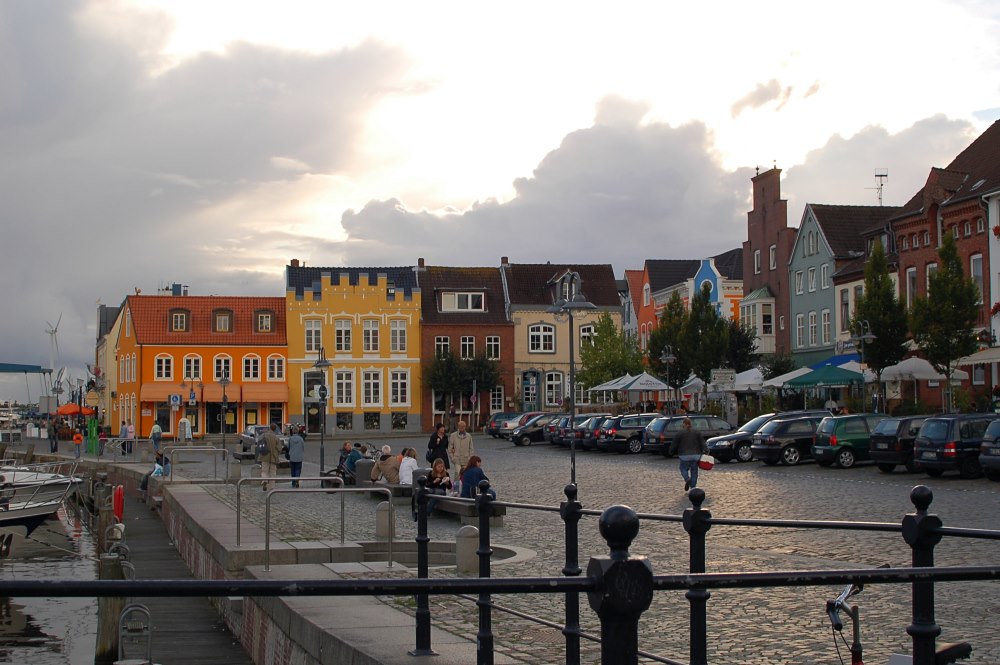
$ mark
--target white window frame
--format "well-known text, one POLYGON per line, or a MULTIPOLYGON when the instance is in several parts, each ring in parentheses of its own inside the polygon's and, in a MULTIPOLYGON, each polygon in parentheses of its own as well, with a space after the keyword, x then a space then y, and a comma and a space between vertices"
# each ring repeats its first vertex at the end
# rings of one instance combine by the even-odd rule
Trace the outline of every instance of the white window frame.
POLYGON ((364 369, 362 372, 362 407, 382 407, 382 374, 380 370, 376 369, 364 369))
POLYGON ((257 332, 264 333, 272 333, 274 316, 271 312, 258 312, 256 319, 257 326, 256 328, 257 332))
POLYGON ((796 271, 794 275, 795 281, 795 294, 803 294, 803 288, 804 276, 802 271, 796 271))
POLYGON ((390 393, 390 406, 402 407, 405 406, 410 406, 409 370, 401 369, 389 369, 390 393))
POLYGON ((130 372, 130 382, 136 382, 137 370, 137 357, 134 351, 131 355, 130 372))
POLYGON ((905 250, 909 248, 908 236, 905 234, 900 235, 900 249, 905 250))
MULTIPOLYGON (((969 256, 969 264, 970 268, 969 273, 970 279, 977 287, 979 294, 978 304, 982 305, 984 290, 983 255, 979 253, 969 256)), ((967 223, 971 226, 971 222, 967 223)))
POLYGON ((769 270, 775 270, 777 266, 777 262, 776 245, 771 244, 769 248, 769 270))
POLYGON ((549 324, 540 324, 529 325, 528 332, 528 353, 555 353, 555 327, 549 324))
POLYGON ((761 253, 759 249, 754 251, 753 259, 754 263, 754 274, 760 274, 761 270, 761 253))
POLYGON ((439 357, 443 355, 447 355, 450 351, 450 336, 435 336, 435 356, 439 357))
POLYGON ((649 306, 650 302, 650 288, 648 283, 643 285, 643 306, 649 306))
POLYGON ((809 346, 813 347, 817 345, 818 341, 817 332, 818 334, 817 323, 817 315, 815 311, 810 311, 808 314, 808 324, 809 346))
POLYGON ((564 376, 562 372, 556 371, 549 371, 544 374, 543 380, 544 384, 544 406, 562 406, 562 398, 565 396, 564 380, 564 376))
POLYGON ((475 336, 466 336, 464 335, 460 337, 460 358, 467 360, 475 358, 475 336))
POLYGON ((334 320, 335 344, 335 353, 348 353, 352 351, 352 332, 353 320, 346 318, 339 318, 334 320))
POLYGON ((490 392, 490 398, 489 408, 491 413, 503 412, 504 408, 504 386, 501 384, 493 388, 490 392))
POLYGON ((917 295, 916 291, 917 281, 917 271, 916 267, 911 267, 906 270, 906 302, 907 308, 911 308, 917 295))
POLYGON ((202 358, 198 355, 189 355, 184 356, 184 373, 182 378, 186 379, 201 379, 202 373, 202 358))
POLYGON ((232 314, 227 311, 218 311, 213 314, 213 332, 222 333, 228 333, 233 332, 232 325, 232 314))
POLYGON ((810 267, 807 272, 807 276, 808 290, 810 293, 816 291, 816 271, 815 267, 810 267))
POLYGON ((285 375, 285 357, 275 354, 273 354, 267 357, 267 377, 268 381, 284 381, 285 375))
POLYGON ((925 293, 929 293, 929 291, 931 276, 936 273, 938 267, 936 262, 932 262, 925 266, 925 283, 926 289, 925 293))
POLYGON ((213 375, 214 381, 218 382, 223 376, 231 380, 233 378, 232 369, 232 357, 227 354, 221 354, 215 356, 213 359, 213 375))
POLYGON ((965 221, 963 225, 963 233, 964 237, 971 237, 972 233, 972 226, 971 221, 965 221))
POLYGON ((363 346, 362 351, 365 353, 375 353, 379 352, 379 321, 376 319, 365 319, 362 321, 363 335, 363 346))
POLYGON ((986 365, 982 364, 974 364, 970 376, 972 385, 985 385, 986 381, 986 365))
POLYGON ((305 353, 318 353, 322 345, 322 328, 323 322, 319 319, 308 319, 304 322, 305 346, 305 353))
POLYGON ((485 311, 485 296, 484 292, 479 292, 469 291, 467 292, 446 292, 442 293, 441 307, 441 312, 461 312, 465 311, 476 312, 480 312, 485 311))
POLYGON ((494 335, 486 336, 486 353, 488 359, 498 360, 500 358, 501 348, 501 340, 500 336, 494 335))
POLYGON ((796 314, 796 348, 803 348, 805 340, 805 320, 803 314, 796 314))
POLYGON ((931 243, 930 238, 930 232, 926 230, 923 233, 923 244, 925 247, 929 247, 931 243))
POLYGON ((831 312, 828 308, 821 311, 821 339, 823 345, 829 345, 831 342, 831 312))
POLYGON ((594 343, 595 327, 596 326, 588 324, 589 325, 584 325, 579 328, 579 346, 581 349, 585 343, 591 345, 594 343))
POLYGON ((173 379, 173 357, 168 354, 158 354, 155 358, 155 371, 154 378, 158 381, 168 381, 173 379))
POLYGON ((913 233, 911 237, 911 247, 916 249, 920 247, 920 241, 918 233, 913 233))
POLYGON ((407 350, 407 321, 403 319, 392 319, 390 322, 390 352, 395 353, 405 353, 407 350))
POLYGON ((171 313, 171 332, 185 332, 187 329, 187 312, 181 311, 176 311, 171 313))
POLYGON ((983 233, 985 230, 985 219, 981 217, 976 220, 976 233, 983 233))
POLYGON ((355 375, 353 370, 347 370, 339 369, 334 372, 334 405, 340 407, 349 407, 354 406, 354 389, 355 375))
POLYGON ((822 289, 827 289, 830 287, 829 272, 829 265, 825 263, 821 265, 821 275, 820 280, 822 289))
POLYGON ((261 363, 261 359, 259 355, 253 354, 248 354, 243 357, 243 381, 260 381, 261 363))

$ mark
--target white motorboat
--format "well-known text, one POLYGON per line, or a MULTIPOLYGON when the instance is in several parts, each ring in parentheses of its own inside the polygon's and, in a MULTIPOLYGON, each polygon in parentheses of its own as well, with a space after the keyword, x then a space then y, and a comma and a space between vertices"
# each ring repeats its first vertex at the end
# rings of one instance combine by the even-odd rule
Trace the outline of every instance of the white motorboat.
POLYGON ((49 517, 56 512, 66 497, 84 481, 74 475, 77 465, 75 463, 47 464, 24 466, 0 466, 0 531, 23 525, 28 535, 49 517))

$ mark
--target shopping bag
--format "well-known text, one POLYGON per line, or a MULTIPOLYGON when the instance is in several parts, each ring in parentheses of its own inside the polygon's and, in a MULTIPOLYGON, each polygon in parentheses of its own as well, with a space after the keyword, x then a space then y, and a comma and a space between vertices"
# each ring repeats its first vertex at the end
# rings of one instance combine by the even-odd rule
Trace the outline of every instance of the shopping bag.
POLYGON ((709 470, 713 469, 715 464, 715 458, 709 455, 701 455, 698 462, 699 469, 704 470, 709 470))

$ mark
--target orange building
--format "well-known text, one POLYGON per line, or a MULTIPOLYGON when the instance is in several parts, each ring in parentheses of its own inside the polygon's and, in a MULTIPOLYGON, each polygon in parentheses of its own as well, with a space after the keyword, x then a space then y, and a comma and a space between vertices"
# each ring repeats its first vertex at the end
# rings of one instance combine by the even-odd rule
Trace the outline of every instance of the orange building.
POLYGON ((148 437, 154 422, 159 422, 165 438, 177 438, 180 418, 188 418, 194 437, 222 433, 224 412, 226 434, 234 434, 249 425, 286 422, 288 393, 286 380, 287 350, 285 298, 179 295, 180 289, 173 289, 174 295, 128 296, 121 310, 116 342, 117 388, 112 397, 110 420, 115 435, 123 421, 132 421, 138 437, 148 437))

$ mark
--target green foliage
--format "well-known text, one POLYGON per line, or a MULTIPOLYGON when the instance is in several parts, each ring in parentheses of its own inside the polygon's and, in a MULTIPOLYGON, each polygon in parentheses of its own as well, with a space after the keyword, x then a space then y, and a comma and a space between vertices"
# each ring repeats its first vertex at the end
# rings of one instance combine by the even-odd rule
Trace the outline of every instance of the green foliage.
POLYGON ((893 415, 898 416, 919 415, 933 413, 932 409, 920 400, 914 403, 912 400, 903 400, 893 411, 893 415))
POLYGON ((787 373, 793 371, 796 367, 795 362, 790 354, 764 354, 759 357, 758 367, 761 371, 765 381, 787 373))
POLYGON ((861 333, 861 322, 867 321, 875 339, 864 344, 864 361, 881 380, 882 369, 900 362, 904 357, 906 350, 904 346, 907 335, 907 319, 905 307, 897 298, 895 286, 889 276, 888 264, 881 243, 875 243, 874 248, 865 268, 865 283, 863 296, 856 304, 854 317, 851 322, 852 331, 861 333))
POLYGON ((680 388, 687 380, 691 373, 691 367, 686 356, 681 352, 683 348, 683 334, 690 315, 676 290, 671 296, 663 310, 657 328, 651 333, 648 349, 648 360, 651 371, 659 377, 669 377, 668 383, 675 389, 680 388), (664 350, 669 344, 674 360, 668 368, 660 359, 664 350))
POLYGON ((490 390, 500 382, 499 362, 486 358, 485 353, 480 353, 474 359, 460 360, 452 351, 438 355, 428 368, 424 375, 425 385, 436 392, 451 395, 471 395, 474 380, 479 392, 490 390))
POLYGON ((643 371, 642 355, 638 348, 636 339, 621 332, 608 313, 603 313, 595 325, 592 343, 582 345, 579 355, 580 367, 576 373, 576 381, 586 387, 595 386, 628 373, 635 375, 643 371))
POLYGON ((709 288, 706 284, 692 299, 687 321, 682 333, 682 343, 679 351, 675 350, 676 356, 684 358, 696 375, 704 381, 706 390, 712 369, 721 367, 725 362, 729 344, 727 322, 721 318, 711 301, 709 288))
POLYGON ((729 341, 727 355, 728 366, 738 373, 746 371, 757 365, 758 355, 754 351, 757 337, 756 330, 734 319, 727 321, 729 341))

